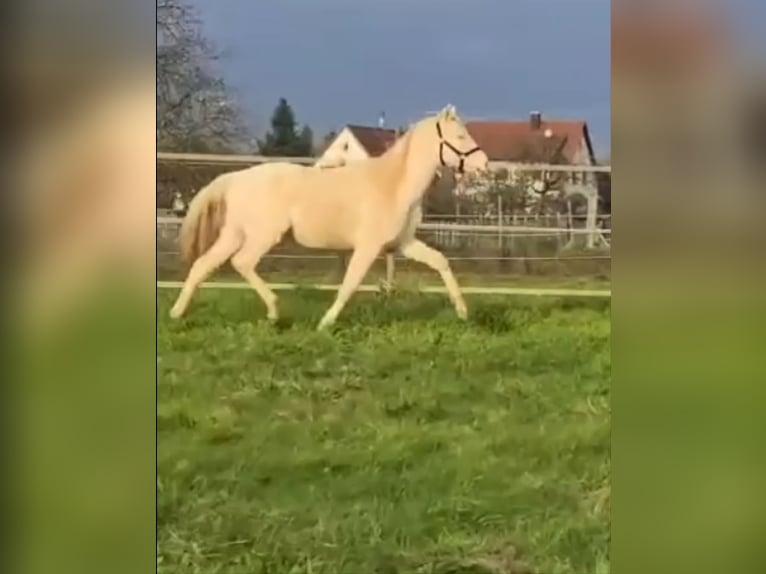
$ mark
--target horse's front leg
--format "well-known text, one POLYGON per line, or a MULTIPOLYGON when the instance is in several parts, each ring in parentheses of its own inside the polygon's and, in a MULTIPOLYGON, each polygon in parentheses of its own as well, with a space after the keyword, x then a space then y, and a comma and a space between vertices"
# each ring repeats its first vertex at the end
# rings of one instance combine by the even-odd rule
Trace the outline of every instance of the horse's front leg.
POLYGON ((318 329, 323 329, 333 324, 344 307, 350 298, 359 286, 373 263, 380 252, 382 245, 358 247, 354 250, 351 257, 342 283, 338 291, 335 301, 325 314, 319 324, 318 329))
POLYGON ((411 260, 420 262, 437 271, 440 275, 444 283, 459 318, 463 319, 467 319, 467 307, 459 286, 446 257, 440 252, 430 247, 421 241, 412 237, 400 246, 400 251, 402 255, 411 260))

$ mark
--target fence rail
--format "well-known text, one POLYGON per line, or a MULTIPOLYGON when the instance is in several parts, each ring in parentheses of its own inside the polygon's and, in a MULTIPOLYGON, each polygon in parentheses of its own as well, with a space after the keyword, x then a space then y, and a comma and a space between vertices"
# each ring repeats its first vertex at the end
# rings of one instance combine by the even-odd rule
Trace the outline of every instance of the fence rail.
MULTIPOLYGON (((512 235, 516 233, 525 234, 557 235, 566 233, 579 234, 590 234, 591 230, 583 228, 567 228, 511 225, 483 224, 439 223, 423 222, 416 227, 418 231, 478 233, 490 233, 495 234, 502 233, 512 235)), ((178 225, 182 224, 182 218, 171 216, 157 216, 157 224, 166 225, 178 225)), ((610 234, 612 229, 598 229, 601 234, 610 234)))
MULTIPOLYGON (((518 285, 518 281, 528 282, 530 277, 537 277, 544 283, 554 280, 569 282, 574 276, 589 283, 600 283, 610 274, 611 256, 608 250, 582 251, 572 246, 573 236, 570 229, 564 229, 526 226, 520 229, 534 230, 519 233, 519 227, 503 226, 444 224, 423 224, 419 229, 420 238, 444 253, 457 273, 487 288, 483 291, 480 287, 475 293, 507 295, 524 293, 509 285, 518 285)), ((261 271, 287 282, 300 278, 300 282, 318 283, 333 283, 341 278, 348 261, 348 253, 307 250, 289 240, 261 258, 261 271)), ((181 219, 177 217, 157 216, 158 275, 162 279, 181 280, 183 271, 179 257, 177 229, 181 219)), ((373 266, 371 277, 377 277, 387 285, 421 283, 424 270, 400 254, 389 252, 380 254, 373 266)), ((543 295, 556 295, 554 291, 544 290, 543 295)))
MULTIPOLYGON (((611 290, 547 288, 497 287, 462 286, 461 291, 466 294, 497 295, 540 296, 602 298, 611 298, 611 290)), ((306 288, 327 291, 337 291, 340 286, 327 284, 299 285, 291 283, 269 283, 270 288, 277 290, 293 290, 306 288)), ((210 289, 252 290, 251 286, 243 282, 227 282, 206 282, 201 284, 199 288, 210 289)), ((157 281, 156 286, 160 289, 178 289, 183 286, 183 282, 177 281, 157 281)), ((385 292, 386 286, 363 284, 358 287, 356 291, 365 292, 385 292)), ((417 291, 424 293, 449 293, 444 286, 420 286, 417 291)))
MULTIPOLYGON (((570 214, 493 214, 457 214, 453 216, 426 216, 417 228, 420 238, 442 251, 457 267, 456 271, 470 277, 486 276, 489 283, 510 280, 513 285, 520 276, 530 276, 570 278, 576 276, 600 280, 609 274, 611 257, 608 253, 611 233, 608 217, 593 218, 570 214), (605 247, 606 251, 590 251, 597 246, 605 247), (578 252, 585 241, 586 252, 578 252)), ((330 254, 310 253, 289 242, 264 257, 264 271, 287 281, 299 276, 319 289, 337 289, 333 284, 345 267, 347 254, 330 254), (338 265, 327 265, 334 258, 338 265)), ((284 162, 312 165, 320 158, 294 157, 269 157, 257 155, 227 155, 159 152, 156 159, 184 172, 184 168, 208 170, 229 169, 271 162, 284 162)), ((179 279, 177 231, 183 219, 170 210, 157 210, 158 272, 162 272, 162 279, 179 279)), ((504 284, 465 287, 467 292, 480 294, 562 296, 611 297, 609 291, 523 287, 511 287, 504 284)), ((580 173, 611 173, 611 166, 559 165, 536 163, 490 162, 490 169, 506 169, 510 172, 538 171, 580 173)), ((380 255, 373 276, 385 276, 384 285, 395 284, 395 271, 403 283, 410 283, 419 271, 402 258, 390 253, 380 255)), ((210 288, 238 289, 247 287, 239 283, 216 283, 205 285, 210 288)), ((158 287, 166 288, 179 286, 176 281, 159 281, 158 287)), ((289 282, 273 285, 280 290, 294 288, 289 282)), ((425 291, 440 292, 441 287, 423 287, 425 291)), ((362 289, 377 290, 377 286, 364 285, 362 289)))
MULTIPOLYGON (((276 162, 286 162, 307 165, 312 165, 320 158, 316 157, 285 157, 254 155, 226 154, 207 154, 189 153, 157 152, 157 161, 205 165, 248 164, 256 164, 276 162)), ((611 173, 611 166, 587 165, 565 165, 538 163, 530 163, 499 161, 489 161, 489 167, 494 170, 502 169, 525 171, 571 172, 584 173, 611 173)))

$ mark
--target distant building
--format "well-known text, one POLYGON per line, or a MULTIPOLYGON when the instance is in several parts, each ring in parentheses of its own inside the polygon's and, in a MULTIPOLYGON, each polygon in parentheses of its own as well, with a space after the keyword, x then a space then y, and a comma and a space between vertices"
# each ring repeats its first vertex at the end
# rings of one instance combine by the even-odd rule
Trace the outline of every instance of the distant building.
MULTIPOLYGON (((556 163, 584 165, 597 164, 586 121, 564 121, 544 119, 540 113, 532 112, 528 121, 474 121, 465 123, 469 132, 491 161, 556 163)), ((392 146, 398 137, 397 130, 378 127, 347 125, 326 148, 316 164, 321 165, 333 164, 343 161, 351 161, 379 156, 392 146)))
POLYGON ((377 127, 371 127, 355 125, 347 125, 326 148, 315 165, 325 167, 332 167, 359 160, 380 156, 396 142, 398 136, 396 130, 377 127))
MULTIPOLYGON (((581 120, 569 121, 547 120, 538 112, 531 112, 527 121, 474 121, 466 123, 467 129, 476 142, 486 153, 490 161, 507 162, 511 164, 540 163, 594 166, 597 162, 587 123, 581 120)), ((581 196, 586 199, 588 226, 594 227, 599 205, 602 211, 611 208, 611 178, 609 174, 582 173, 571 172, 556 184, 565 197, 581 196)), ((529 189, 531 199, 545 191, 549 184, 540 179, 533 182, 529 189)), ((510 166, 509 174, 512 181, 518 181, 524 172, 510 166)), ((469 195, 485 189, 479 185, 466 187, 463 192, 469 195)), ((589 234, 586 241, 589 247, 594 246, 595 238, 589 234)))
MULTIPOLYGON (((531 112, 527 121, 473 121, 465 123, 469 132, 476 142, 485 152, 491 161, 514 163, 539 163, 581 165, 597 165, 595 154, 587 123, 581 120, 546 120, 540 112, 531 112)), ((595 174, 586 174, 573 172, 565 176, 565 181, 571 184, 600 188, 603 184, 595 174)), ((508 169, 512 180, 516 180, 524 171, 508 169)), ((540 190, 545 187, 540 180, 540 190)), ((468 194, 474 190, 467 189, 468 194)))
POLYGON ((584 165, 596 165, 596 159, 586 121, 556 121, 544 119, 539 112, 532 112, 528 121, 473 121, 465 123, 469 132, 491 161, 561 163, 584 165))

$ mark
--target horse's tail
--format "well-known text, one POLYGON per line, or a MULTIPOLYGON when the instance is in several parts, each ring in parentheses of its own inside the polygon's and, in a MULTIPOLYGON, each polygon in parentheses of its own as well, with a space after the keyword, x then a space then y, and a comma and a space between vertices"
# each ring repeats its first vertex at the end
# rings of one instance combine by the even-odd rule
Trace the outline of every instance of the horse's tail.
POLYGON ((190 202, 187 213, 183 221, 180 232, 180 246, 182 259, 188 267, 201 255, 205 253, 217 239, 225 222, 226 214, 226 187, 223 176, 219 176, 196 194, 190 202))

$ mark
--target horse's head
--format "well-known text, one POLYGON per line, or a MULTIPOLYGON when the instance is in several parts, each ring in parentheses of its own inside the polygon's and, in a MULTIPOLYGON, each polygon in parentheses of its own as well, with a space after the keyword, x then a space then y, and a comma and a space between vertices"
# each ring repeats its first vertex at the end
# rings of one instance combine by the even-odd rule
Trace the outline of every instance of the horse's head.
POLYGON ((458 115, 454 106, 448 105, 435 117, 436 133, 438 140, 438 157, 442 166, 453 168, 459 174, 483 171, 488 168, 488 158, 486 154, 477 144, 468 131, 463 121, 458 115))

